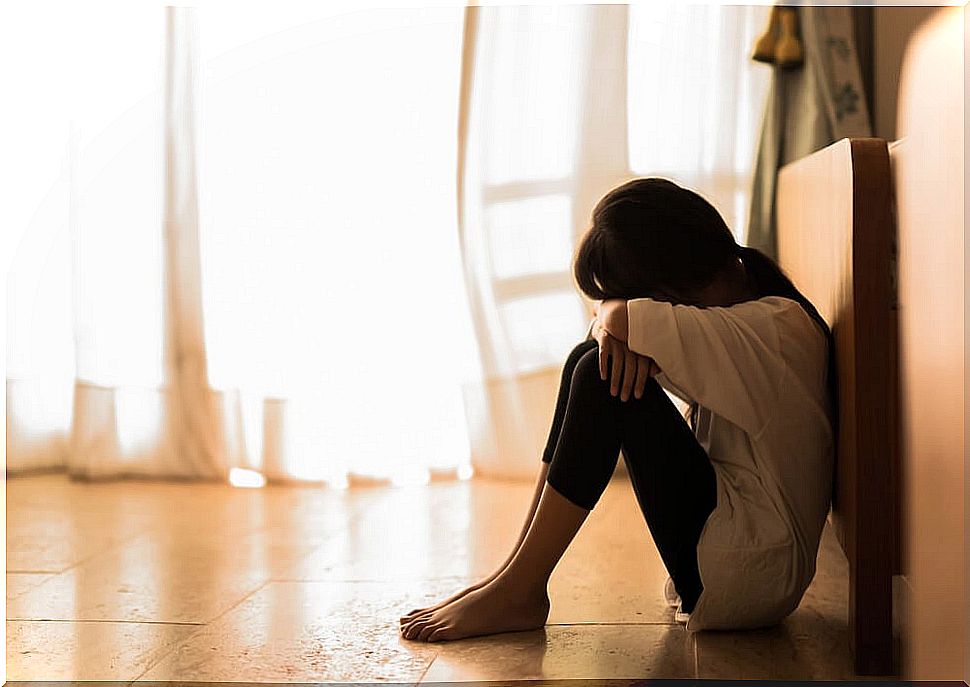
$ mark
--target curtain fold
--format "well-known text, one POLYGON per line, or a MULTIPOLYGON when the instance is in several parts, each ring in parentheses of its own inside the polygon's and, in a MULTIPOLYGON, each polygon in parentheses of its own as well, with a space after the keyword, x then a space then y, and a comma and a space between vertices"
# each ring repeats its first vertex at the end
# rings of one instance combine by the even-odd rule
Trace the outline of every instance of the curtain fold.
POLYGON ((43 151, 30 191, 50 184, 44 177, 61 166, 61 175, 46 197, 27 198, 3 219, 26 225, 8 281, 7 472, 51 468, 89 479, 131 476, 225 480, 323 482, 339 488, 358 481, 403 483, 471 476, 459 381, 475 356, 463 300, 455 221, 455 140, 462 24, 460 8, 389 9, 306 3, 275 7, 212 2, 201 7, 154 8, 119 2, 100 7, 76 6, 54 21, 38 8, 25 7, 20 55, 39 64, 36 79, 49 85, 37 102, 50 121, 19 123, 30 144, 16 149, 22 160, 43 151))
POLYGON ((667 175, 709 196, 730 222, 746 206, 753 127, 747 113, 763 92, 742 61, 759 8, 597 5, 338 10, 312 2, 280 9, 219 4, 164 10, 112 3, 112 24, 86 6, 70 7, 52 32, 42 11, 31 8, 24 36, 49 36, 49 42, 25 40, 15 48, 37 63, 48 89, 37 97, 47 125, 19 122, 28 137, 19 154, 43 156, 31 187, 51 190, 24 199, 15 221, 27 227, 8 280, 7 470, 59 468, 90 479, 128 475, 226 480, 243 468, 272 480, 325 482, 339 487, 358 481, 419 482, 479 473, 528 478, 538 469, 565 355, 586 330, 590 311, 571 280, 572 250, 600 196, 632 176, 667 175), (55 184, 43 177, 61 167, 55 184))
POLYGON ((164 8, 164 47, 158 99, 160 125, 141 133, 147 152, 137 162, 143 174, 126 180, 127 165, 119 164, 111 180, 128 186, 160 183, 157 189, 142 189, 153 198, 152 209, 160 211, 157 220, 129 225, 126 217, 105 206, 97 216, 78 215, 73 228, 79 254, 75 267, 81 276, 77 284, 78 374, 74 389, 71 446, 66 466, 71 476, 92 479, 131 475, 136 476, 225 480, 230 466, 224 460, 223 438, 207 377, 201 302, 198 185, 196 169, 197 111, 197 27, 194 7, 164 8), (112 252, 122 234, 131 252, 112 252), (152 138, 160 133, 161 153, 149 152, 152 138), (131 291, 124 299, 111 295, 114 289, 131 291), (98 311, 97 317, 89 318, 87 308, 98 311), (146 338, 141 327, 159 338, 146 338))
MULTIPOLYGON (((541 7, 468 6, 467 10, 461 112, 459 228, 466 284, 480 361, 480 375, 463 385, 473 461, 477 474, 526 479, 536 471, 546 436, 559 379, 556 367, 585 329, 586 312, 568 273, 573 240, 585 220, 576 200, 591 198, 606 184, 622 176, 626 164, 578 165, 580 157, 595 157, 596 135, 615 120, 583 119, 595 86, 591 77, 596 73, 607 89, 622 82, 626 72, 615 72, 616 60, 602 59, 592 41, 598 23, 612 21, 613 39, 625 35, 626 8, 581 6, 541 7)), ((609 158, 616 146, 604 146, 601 153, 609 158)))
POLYGON ((475 6, 467 8, 460 128, 459 225, 465 278, 480 360, 480 375, 463 386, 475 471, 502 477, 531 477, 538 470, 566 354, 585 334, 589 318, 588 305, 572 283, 571 264, 575 243, 587 228, 593 206, 610 189, 634 176, 667 176, 710 197, 735 229, 746 214, 755 139, 766 83, 746 62, 746 45, 767 15, 767 8, 663 5, 596 5, 537 7, 475 6))
POLYGON ((165 305, 163 317, 165 372, 168 391, 165 408, 166 424, 181 463, 192 476, 221 479, 228 478, 229 463, 223 459, 226 452, 223 427, 219 421, 208 377, 202 306, 202 275, 199 230, 199 194, 196 162, 197 120, 197 26, 193 8, 166 7, 165 131, 164 232, 165 271, 164 276, 165 305))
POLYGON ((155 305, 161 303, 159 195, 160 38, 163 26, 154 8, 115 2, 101 7, 127 29, 121 35, 86 6, 66 5, 54 16, 40 6, 21 6, 17 33, 7 37, 4 46, 32 69, 16 72, 25 80, 13 92, 29 93, 30 107, 20 108, 4 132, 18 175, 4 184, 11 197, 3 206, 3 220, 20 233, 7 280, 6 443, 8 472, 66 468, 75 474, 92 476, 105 464, 120 465, 126 453, 135 467, 156 456, 162 445, 157 427, 141 419, 161 406, 158 388, 162 380, 160 318, 154 317, 155 305))
POLYGON ((841 138, 872 136, 871 123, 856 49, 851 7, 819 6, 801 6, 797 8, 805 60, 801 67, 790 69, 772 65, 770 88, 759 143, 751 194, 751 210, 746 230, 745 243, 773 257, 777 256, 775 225, 775 189, 778 171, 787 163, 816 151, 841 138))

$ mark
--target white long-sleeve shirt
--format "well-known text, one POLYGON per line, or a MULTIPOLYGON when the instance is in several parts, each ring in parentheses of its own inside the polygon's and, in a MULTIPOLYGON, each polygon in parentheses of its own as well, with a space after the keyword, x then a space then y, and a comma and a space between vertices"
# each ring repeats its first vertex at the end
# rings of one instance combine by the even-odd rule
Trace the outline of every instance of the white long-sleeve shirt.
POLYGON ((685 401, 698 403, 696 436, 710 457, 717 480, 717 505, 702 530, 697 549, 703 591, 689 619, 687 630, 752 628, 775 624, 796 608, 814 575, 819 542, 830 504, 834 454, 834 444, 827 390, 827 340, 822 330, 795 300, 771 296, 726 307, 702 308, 647 299, 628 300, 629 348, 654 359, 661 371, 655 376, 660 385, 685 401))

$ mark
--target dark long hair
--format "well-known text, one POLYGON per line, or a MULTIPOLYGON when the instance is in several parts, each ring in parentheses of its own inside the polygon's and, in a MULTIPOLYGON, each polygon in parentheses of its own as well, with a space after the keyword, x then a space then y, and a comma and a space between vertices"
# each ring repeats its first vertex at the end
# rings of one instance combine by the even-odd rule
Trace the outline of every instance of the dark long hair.
MULTIPOLYGON (((581 291, 593 300, 649 298, 677 302, 669 293, 690 294, 710 284, 733 260, 740 258, 748 274, 756 299, 768 296, 781 296, 797 301, 822 330, 828 342, 829 395, 834 413, 834 349, 830 328, 814 306, 795 286, 774 260, 757 249, 737 244, 732 233, 717 210, 701 196, 668 180, 659 178, 639 178, 627 182, 607 193, 597 204, 592 213, 592 224, 578 245, 573 265, 574 277, 581 291)), ((688 417, 693 428, 696 420, 696 404, 692 404, 688 417)))

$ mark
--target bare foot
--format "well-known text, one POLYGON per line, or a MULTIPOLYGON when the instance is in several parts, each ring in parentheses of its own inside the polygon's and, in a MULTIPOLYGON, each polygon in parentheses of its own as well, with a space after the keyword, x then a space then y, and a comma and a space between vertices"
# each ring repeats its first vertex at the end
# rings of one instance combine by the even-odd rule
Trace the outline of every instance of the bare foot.
POLYGON ((420 641, 451 640, 496 633, 537 629, 544 625, 548 617, 550 605, 548 596, 544 589, 537 591, 526 590, 500 577, 445 606, 415 620, 402 629, 402 634, 405 638, 420 641))
POLYGON ((495 576, 494 574, 492 577, 482 580, 447 598, 432 606, 412 610, 407 614, 400 618, 400 624, 402 628, 416 619, 425 616, 458 600, 471 592, 481 588, 490 582, 495 576))

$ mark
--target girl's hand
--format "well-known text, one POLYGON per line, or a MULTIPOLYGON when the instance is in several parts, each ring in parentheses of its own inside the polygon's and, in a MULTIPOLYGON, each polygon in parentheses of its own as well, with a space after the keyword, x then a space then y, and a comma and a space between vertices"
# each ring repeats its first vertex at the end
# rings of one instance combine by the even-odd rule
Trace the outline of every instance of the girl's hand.
POLYGON ((620 299, 610 299, 600 302, 596 314, 597 319, 600 325, 608 331, 612 337, 626 343, 628 336, 628 324, 627 301, 620 299))
POLYGON ((660 370, 652 358, 635 353, 623 342, 612 336, 597 322, 593 329, 593 335, 599 346, 599 367, 601 379, 605 381, 609 372, 611 385, 611 395, 615 396, 619 393, 621 401, 627 401, 632 393, 638 400, 642 397, 648 378, 660 370), (612 365, 608 364, 612 357, 612 365))

